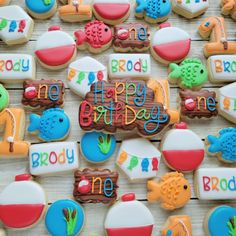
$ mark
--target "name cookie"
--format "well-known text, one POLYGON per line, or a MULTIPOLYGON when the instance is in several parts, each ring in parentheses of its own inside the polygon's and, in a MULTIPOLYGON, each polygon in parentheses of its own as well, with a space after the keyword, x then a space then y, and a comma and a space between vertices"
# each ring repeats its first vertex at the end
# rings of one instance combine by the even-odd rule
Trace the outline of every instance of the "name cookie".
POLYGON ((110 203, 114 202, 117 198, 117 191, 118 187, 117 183, 119 174, 117 173, 119 172, 113 172, 108 169, 93 169, 87 168, 82 171, 79 170, 74 173, 75 180, 74 187, 73 195, 76 201, 80 202, 89 203, 110 203))
POLYGON ((221 13, 224 15, 233 17, 231 18, 235 20, 236 20, 236 2, 233 0, 221 0, 221 13))
POLYGON ((20 7, 15 5, 10 6, 1 7, 0 10, 0 39, 2 39, 6 44, 11 45, 21 44, 27 42, 30 38, 32 34, 34 26, 34 22, 33 21, 24 10, 20 7))
POLYGON ((114 37, 113 46, 115 51, 120 52, 141 52, 146 51, 149 49, 150 43, 150 30, 149 26, 144 24, 138 23, 127 23, 129 24, 124 24, 116 25, 114 28, 114 37))
POLYGON ((236 169, 234 168, 199 168, 195 173, 195 190, 197 197, 201 200, 219 200, 232 199, 236 199, 236 195, 234 193, 236 190, 236 180, 235 173, 236 169))
POLYGON ((150 77, 151 75, 151 64, 150 55, 148 54, 110 54, 109 57, 108 67, 109 69, 109 77, 112 79, 133 78, 133 79, 140 78, 145 79, 150 77))

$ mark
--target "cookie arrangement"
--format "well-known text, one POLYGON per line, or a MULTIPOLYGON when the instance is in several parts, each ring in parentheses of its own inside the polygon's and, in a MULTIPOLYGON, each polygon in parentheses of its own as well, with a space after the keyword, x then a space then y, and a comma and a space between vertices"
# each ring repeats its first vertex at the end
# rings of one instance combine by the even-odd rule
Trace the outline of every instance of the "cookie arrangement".
MULTIPOLYGON (((0 52, 0 159, 11 162, 28 160, 24 173, 8 176, 12 180, 0 192, 0 236, 11 235, 12 230, 24 230, 22 235, 43 220, 45 227, 45 235, 60 236, 74 236, 78 235, 97 236, 150 236, 154 235, 171 236, 191 236, 196 234, 191 212, 186 207, 193 197, 202 202, 216 204, 219 199, 222 205, 207 209, 205 218, 200 219, 206 236, 236 236, 236 210, 228 202, 236 199, 235 167, 231 166, 236 162, 236 76, 236 42, 228 39, 225 17, 236 19, 236 4, 234 0, 222 0, 218 7, 222 14, 217 16, 203 16, 212 2, 207 0, 136 0, 134 4, 128 0, 95 0, 91 3, 81 0, 24 0, 23 8, 8 1, 0 0, 0 38, 7 53, 0 52), (173 15, 181 20, 197 18, 199 27, 196 31, 206 41, 199 51, 205 56, 206 60, 191 56, 194 34, 167 19, 173 15), (72 176, 67 182, 71 187, 71 192, 65 193, 65 197, 55 194, 55 201, 51 202, 43 188, 45 177, 50 183, 56 176, 72 176), (95 204, 106 210, 102 234, 97 234, 97 225, 94 226, 94 232, 87 233, 89 222, 86 213, 91 211, 95 204), (216 122, 218 115, 232 124, 217 130, 209 130, 206 139, 201 139, 192 124, 216 122), (39 22, 48 22, 41 34, 37 35, 30 54, 23 53, 20 48, 22 44, 28 44, 39 22), (22 94, 18 102, 12 102, 12 86, 16 84, 21 87, 22 94), (165 224, 158 226, 155 217, 157 211, 165 211, 165 219, 161 219, 165 224), (153 73, 160 64, 166 70, 166 77, 153 73), (48 77, 38 78, 39 70, 44 70, 48 77), (215 161, 216 167, 205 166, 206 158, 210 163, 215 161), (206 85, 209 81, 217 87, 210 90, 206 85), (173 107, 173 97, 176 97, 178 107, 173 107), (53 24, 56 17, 63 27, 53 24), (130 22, 128 18, 132 13, 136 21, 130 22), (72 103, 67 100, 67 95, 75 98, 72 103), (79 130, 75 137, 71 135, 74 129, 79 130), (73 115, 67 113, 69 105, 73 111, 73 115), (124 181, 130 190, 124 192, 124 181), (145 194, 142 198, 139 192, 140 188, 145 194), (57 76, 64 72, 64 77, 57 76), (175 210, 181 209, 181 214, 175 210)), ((99 209, 92 214, 93 218, 100 217, 99 209)))

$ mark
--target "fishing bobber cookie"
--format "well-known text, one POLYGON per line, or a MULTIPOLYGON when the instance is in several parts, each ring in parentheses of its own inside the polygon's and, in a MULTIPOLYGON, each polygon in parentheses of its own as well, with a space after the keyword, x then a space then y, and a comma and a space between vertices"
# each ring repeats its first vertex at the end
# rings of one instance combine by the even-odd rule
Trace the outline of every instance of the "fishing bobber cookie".
POLYGON ((135 199, 135 193, 130 193, 122 196, 120 201, 111 207, 107 214, 104 225, 107 236, 128 236, 132 235, 141 236, 151 236, 152 234, 154 223, 154 219, 150 211, 144 204, 140 202, 135 199))
POLYGON ((4 226, 8 228, 15 229, 25 229, 34 226, 42 218, 45 211, 47 207, 47 202, 45 193, 41 186, 37 183, 31 180, 31 175, 23 174, 24 175, 19 175, 15 177, 15 181, 7 186, 0 194, 0 219, 4 226))
POLYGON ((64 68, 75 58, 77 50, 76 51, 76 46, 74 40, 70 35, 65 32, 61 31, 60 27, 58 26, 51 26, 48 31, 40 36, 37 41, 35 51, 35 55, 39 62, 42 66, 48 69, 54 70, 58 70, 64 68))
POLYGON ((169 23, 164 23, 160 25, 160 29, 159 30, 155 32, 151 41, 151 53, 155 60, 156 60, 164 64, 168 64, 172 62, 176 62, 177 63, 182 61, 188 54, 190 50, 191 44, 191 39, 188 33, 181 29, 176 27, 172 27, 169 23))

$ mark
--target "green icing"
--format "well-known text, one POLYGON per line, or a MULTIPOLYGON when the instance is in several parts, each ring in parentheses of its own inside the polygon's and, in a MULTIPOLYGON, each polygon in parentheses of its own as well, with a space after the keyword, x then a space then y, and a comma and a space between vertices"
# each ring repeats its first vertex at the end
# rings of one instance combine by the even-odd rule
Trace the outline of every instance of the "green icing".
POLYGON ((85 73, 84 72, 80 72, 78 75, 78 81, 77 79, 76 83, 81 84, 81 83, 85 78, 85 73))
POLYGON ((135 168, 137 166, 139 161, 138 162, 138 157, 134 156, 133 155, 130 161, 130 163, 128 167, 128 170, 132 171, 134 167, 135 168))
POLYGON ((0 31, 6 27, 8 23, 7 19, 2 18, 4 19, 1 20, 0 27, 0 31))
POLYGON ((43 0, 45 6, 46 5, 50 5, 51 4, 51 0, 43 0))
POLYGON ((228 233, 232 236, 236 236, 236 216, 235 216, 228 222, 227 223, 227 224, 229 228, 229 229, 228 233))
POLYGON ((64 220, 66 221, 67 228, 66 232, 67 230, 67 236, 73 236, 75 231, 75 229, 77 222, 78 214, 76 209, 64 208, 63 211, 64 216, 64 220))
POLYGON ((98 139, 98 145, 100 150, 103 154, 107 154, 110 150, 112 141, 111 140, 111 136, 108 134, 101 135, 103 134, 101 134, 98 139))
POLYGON ((0 113, 3 109, 7 108, 7 107, 9 103, 9 95, 6 89, 0 84, 0 113))

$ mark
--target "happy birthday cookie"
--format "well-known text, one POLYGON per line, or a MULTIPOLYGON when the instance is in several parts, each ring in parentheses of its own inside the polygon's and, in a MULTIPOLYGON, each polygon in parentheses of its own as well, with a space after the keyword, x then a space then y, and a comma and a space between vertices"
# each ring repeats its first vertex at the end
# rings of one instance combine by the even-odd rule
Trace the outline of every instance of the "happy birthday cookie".
POLYGON ((226 16, 231 16, 232 18, 232 19, 236 20, 236 4, 235 0, 221 0, 221 13, 226 16))

